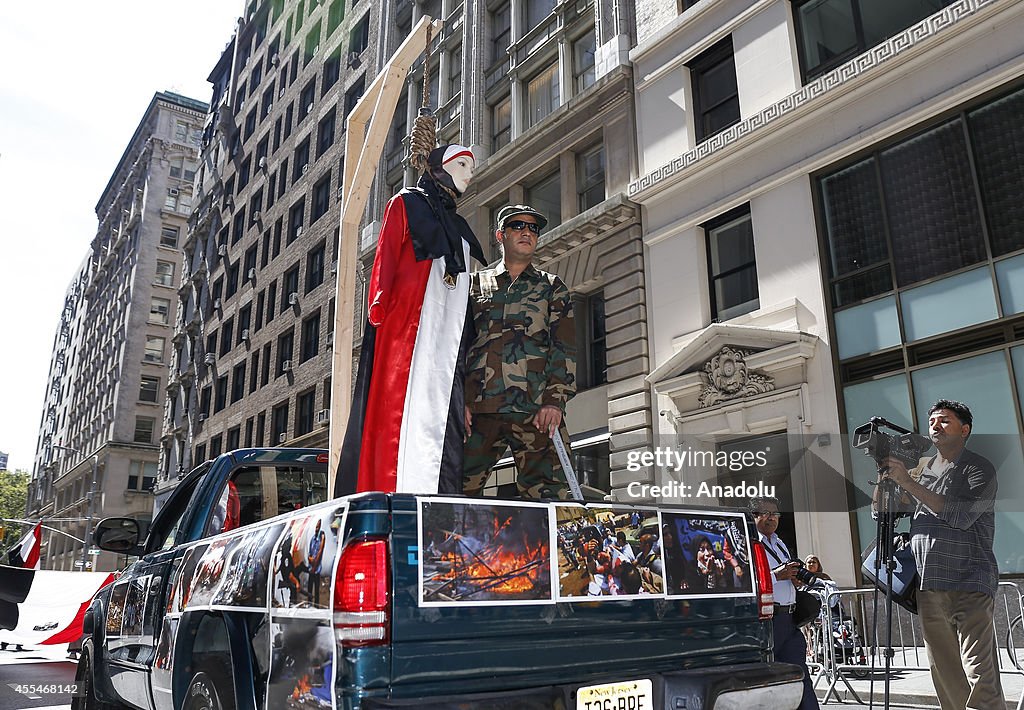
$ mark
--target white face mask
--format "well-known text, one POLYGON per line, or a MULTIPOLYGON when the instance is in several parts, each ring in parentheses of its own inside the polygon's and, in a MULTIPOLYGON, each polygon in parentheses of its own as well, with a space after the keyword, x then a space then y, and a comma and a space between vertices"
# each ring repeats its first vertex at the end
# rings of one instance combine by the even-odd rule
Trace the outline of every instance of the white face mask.
POLYGON ((471 157, 467 155, 461 155, 443 164, 443 168, 451 177, 457 191, 460 195, 465 192, 471 179, 475 169, 475 160, 471 157))

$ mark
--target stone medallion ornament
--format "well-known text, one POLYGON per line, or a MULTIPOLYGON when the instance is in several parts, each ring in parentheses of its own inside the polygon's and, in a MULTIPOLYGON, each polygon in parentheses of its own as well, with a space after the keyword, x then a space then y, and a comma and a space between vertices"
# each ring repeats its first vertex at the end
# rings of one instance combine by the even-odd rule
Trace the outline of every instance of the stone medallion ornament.
POLYGON ((711 407, 722 402, 771 391, 775 388, 774 380, 770 376, 749 371, 743 358, 752 353, 726 346, 705 363, 700 376, 704 385, 698 399, 699 408, 711 407))

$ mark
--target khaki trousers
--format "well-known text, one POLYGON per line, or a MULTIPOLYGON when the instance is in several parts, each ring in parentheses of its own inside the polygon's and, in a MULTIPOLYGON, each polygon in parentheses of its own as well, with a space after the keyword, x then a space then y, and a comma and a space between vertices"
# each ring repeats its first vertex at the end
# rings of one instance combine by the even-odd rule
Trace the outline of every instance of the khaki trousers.
POLYGON ((927 591, 919 590, 917 595, 918 605, 933 683, 942 710, 1004 710, 1005 704, 998 664, 998 652, 993 623, 994 599, 985 593, 935 590, 927 591))

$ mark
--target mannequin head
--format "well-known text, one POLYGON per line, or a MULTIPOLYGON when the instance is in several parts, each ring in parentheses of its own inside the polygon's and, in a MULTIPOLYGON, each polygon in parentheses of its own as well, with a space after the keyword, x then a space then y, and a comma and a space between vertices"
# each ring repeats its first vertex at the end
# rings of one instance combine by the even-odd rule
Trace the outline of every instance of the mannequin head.
POLYGON ((457 196, 461 196, 465 191, 472 177, 476 165, 474 156, 469 148, 456 144, 452 144, 435 148, 428 156, 427 170, 431 176, 438 184, 452 192, 457 196))

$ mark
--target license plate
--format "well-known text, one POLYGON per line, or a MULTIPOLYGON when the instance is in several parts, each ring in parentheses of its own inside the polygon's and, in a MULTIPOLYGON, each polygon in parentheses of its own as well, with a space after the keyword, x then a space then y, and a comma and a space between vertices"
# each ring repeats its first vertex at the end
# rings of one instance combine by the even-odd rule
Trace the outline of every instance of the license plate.
POLYGON ((648 679, 640 679, 585 687, 579 689, 577 693, 576 710, 653 710, 652 687, 652 681, 648 679))

